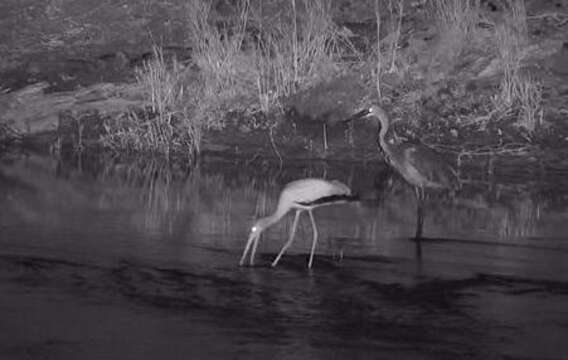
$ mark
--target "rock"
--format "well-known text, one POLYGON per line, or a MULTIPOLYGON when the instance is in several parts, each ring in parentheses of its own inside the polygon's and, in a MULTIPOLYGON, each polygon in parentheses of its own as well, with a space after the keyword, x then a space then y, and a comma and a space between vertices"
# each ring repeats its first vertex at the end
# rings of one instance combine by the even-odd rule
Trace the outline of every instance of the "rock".
POLYGON ((14 131, 22 135, 30 135, 57 130, 60 112, 67 111, 78 113, 94 110, 103 115, 128 112, 132 107, 141 107, 145 105, 140 94, 140 90, 136 84, 117 85, 105 83, 96 84, 90 87, 74 91, 50 93, 44 93, 49 84, 43 83, 36 83, 17 91, 0 95, 0 124, 6 125, 14 131))

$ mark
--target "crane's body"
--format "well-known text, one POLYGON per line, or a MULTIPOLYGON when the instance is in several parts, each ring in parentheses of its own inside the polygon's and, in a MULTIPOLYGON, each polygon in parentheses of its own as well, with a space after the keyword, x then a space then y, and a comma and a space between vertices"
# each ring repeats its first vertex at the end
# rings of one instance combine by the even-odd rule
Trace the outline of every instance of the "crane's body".
POLYGON ((240 261, 240 265, 244 264, 247 255, 250 249, 250 265, 254 265, 254 259, 260 236, 264 230, 277 222, 292 209, 296 210, 295 216, 289 238, 271 265, 276 266, 283 254, 293 242, 295 232, 300 214, 304 211, 308 211, 312 225, 313 231, 313 238, 308 267, 311 268, 318 237, 317 228, 312 210, 317 207, 355 200, 357 198, 352 193, 348 186, 336 180, 330 181, 320 179, 308 178, 291 182, 286 185, 281 192, 276 210, 272 215, 257 220, 251 229, 251 231, 240 261))

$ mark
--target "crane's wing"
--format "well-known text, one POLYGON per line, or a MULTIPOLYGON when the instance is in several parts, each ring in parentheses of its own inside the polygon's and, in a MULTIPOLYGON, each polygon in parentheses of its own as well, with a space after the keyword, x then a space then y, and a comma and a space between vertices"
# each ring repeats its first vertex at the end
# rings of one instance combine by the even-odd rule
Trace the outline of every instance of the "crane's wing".
POLYGON ((343 201, 354 200, 354 197, 351 192, 350 188, 346 185, 336 180, 330 181, 319 179, 301 179, 288 184, 284 190, 282 195, 292 202, 301 205, 306 206, 319 205, 323 204, 343 201))

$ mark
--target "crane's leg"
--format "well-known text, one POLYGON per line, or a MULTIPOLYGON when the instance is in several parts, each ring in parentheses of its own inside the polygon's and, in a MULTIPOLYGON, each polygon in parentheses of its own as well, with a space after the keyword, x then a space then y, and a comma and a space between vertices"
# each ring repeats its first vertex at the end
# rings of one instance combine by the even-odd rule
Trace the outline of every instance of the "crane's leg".
POLYGON ((308 211, 311 221, 313 229, 313 238, 308 267, 308 268, 312 268, 314 254, 318 238, 318 233, 316 224, 312 210, 308 210, 308 211))
POLYGON ((301 214, 302 210, 296 210, 295 216, 294 218, 292 227, 288 241, 286 242, 277 256, 272 263, 272 267, 275 267, 284 253, 289 247, 292 243, 294 238, 295 233, 299 217, 300 213, 301 214))
POLYGON ((251 266, 254 265, 254 260, 255 256, 259 241, 260 235, 259 235, 255 237, 253 241, 252 249, 249 263, 251 266))
MULTIPOLYGON (((244 263, 248 252, 249 251, 252 244, 255 240, 255 238, 250 236, 247 242, 241 258, 239 264, 241 267, 244 263)), ((251 259, 252 261, 252 256, 251 259)))

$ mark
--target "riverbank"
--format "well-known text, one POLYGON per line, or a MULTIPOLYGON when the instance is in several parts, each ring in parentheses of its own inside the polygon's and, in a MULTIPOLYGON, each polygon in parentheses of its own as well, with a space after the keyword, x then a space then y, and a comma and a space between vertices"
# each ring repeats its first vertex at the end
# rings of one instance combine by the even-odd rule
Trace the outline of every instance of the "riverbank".
POLYGON ((4 60, 0 67, 0 141, 3 149, 19 144, 40 146, 57 152, 97 147, 120 153, 159 153, 165 155, 193 157, 195 152, 257 157, 354 160, 376 159, 375 129, 362 121, 351 127, 340 122, 370 103, 380 103, 390 116, 398 138, 417 139, 440 150, 455 161, 468 156, 510 156, 554 158, 568 146, 568 68, 567 40, 565 36, 566 10, 561 3, 553 5, 535 1, 513 1, 501 6, 488 2, 478 7, 452 7, 451 2, 436 8, 423 3, 391 2, 373 10, 373 4, 344 2, 315 9, 305 4, 296 9, 276 0, 265 6, 251 1, 244 9, 218 0, 212 8, 198 8, 199 1, 165 4, 152 3, 152 10, 126 2, 122 8, 108 3, 91 9, 89 3, 39 5, 32 3, 7 2, 0 28, 11 25, 21 11, 28 11, 22 21, 37 24, 31 31, 4 32, 4 60), (294 57, 302 46, 323 52, 274 68, 278 61, 294 57), (262 38, 287 28, 291 16, 297 26, 293 38, 262 38), (233 51, 224 57, 209 46, 213 38, 221 49, 233 51), (308 25, 317 19, 324 21, 323 32, 317 32, 308 25), (303 42, 308 35, 320 34, 326 41, 303 42), (207 15, 207 23, 195 23, 197 10, 207 15), (105 27, 78 26, 97 21, 105 27), (155 43, 156 33, 165 39, 162 46, 155 43), (297 45, 281 50, 286 39, 297 45), (212 67, 217 59, 227 66, 220 68, 212 67), (231 30, 230 41, 222 33, 231 30), (461 20, 471 27, 458 27, 461 20), (329 145, 324 149, 324 133, 329 145), (463 18, 450 19, 449 13, 463 18), (328 40, 336 45, 326 48, 328 40))

